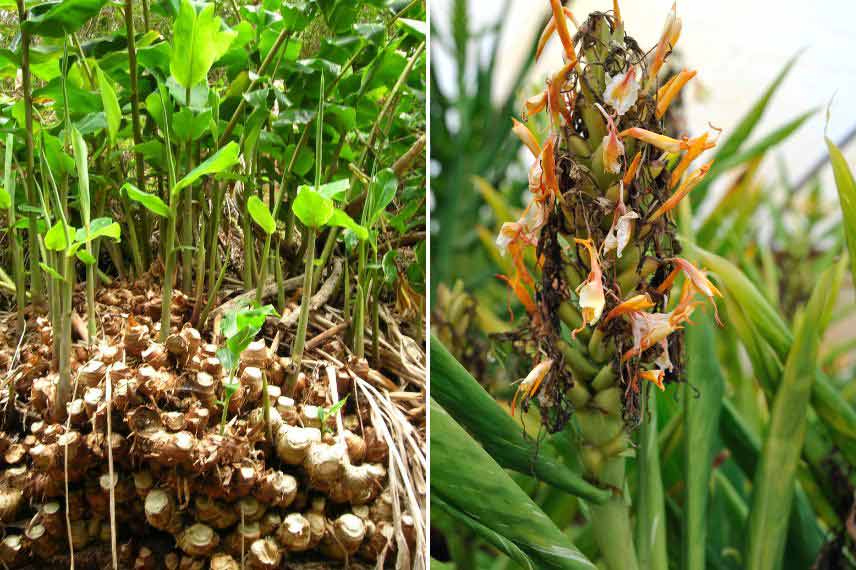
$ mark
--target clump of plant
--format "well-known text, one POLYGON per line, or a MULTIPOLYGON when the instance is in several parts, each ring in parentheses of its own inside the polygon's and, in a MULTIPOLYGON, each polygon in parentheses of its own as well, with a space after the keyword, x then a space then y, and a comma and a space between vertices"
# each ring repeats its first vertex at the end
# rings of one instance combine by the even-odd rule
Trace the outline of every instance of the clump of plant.
MULTIPOLYGON (((225 433, 229 403, 237 391, 241 388, 241 384, 235 379, 240 367, 241 354, 255 339, 268 317, 278 316, 272 304, 261 307, 249 307, 237 308, 225 314, 220 324, 220 332, 224 338, 224 345, 216 350, 216 354, 226 375, 223 384, 223 397, 216 403, 222 407, 222 413, 220 423, 220 434, 225 433)), ((268 399, 266 380, 263 385, 263 401, 265 422, 269 429, 270 411, 270 403, 268 399)))

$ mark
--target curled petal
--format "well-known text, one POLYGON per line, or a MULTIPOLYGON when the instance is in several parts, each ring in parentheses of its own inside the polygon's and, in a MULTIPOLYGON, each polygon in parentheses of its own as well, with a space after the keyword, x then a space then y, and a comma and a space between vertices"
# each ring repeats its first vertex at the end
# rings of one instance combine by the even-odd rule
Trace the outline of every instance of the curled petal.
POLYGON ((603 96, 604 101, 615 109, 616 113, 620 116, 626 113, 637 101, 639 89, 639 83, 636 77, 636 70, 633 66, 625 73, 620 73, 612 77, 607 77, 607 84, 603 96))
POLYGON ((713 161, 711 161, 701 167, 690 175, 670 197, 654 212, 648 217, 648 222, 653 222, 661 216, 672 209, 693 189, 701 182, 709 170, 713 161))
MULTIPOLYGON (((674 282, 678 274, 682 272, 687 278, 686 286, 690 287, 691 291, 695 291, 708 298, 714 308, 716 319, 721 326, 722 324, 719 318, 717 306, 714 297, 722 297, 722 293, 718 289, 707 277, 706 272, 696 267, 689 261, 680 257, 676 257, 668 260, 675 264, 675 268, 658 288, 657 292, 662 294, 669 290, 674 282)), ((686 300, 689 296, 686 291, 681 297, 686 300)))
POLYGON ((590 256, 591 270, 586 280, 578 286, 579 304, 583 318, 583 322, 580 328, 572 332, 574 336, 587 325, 596 323, 600 318, 605 305, 605 298, 602 280, 602 274, 597 253, 591 240, 574 238, 576 243, 586 248, 590 256))
MULTIPOLYGON (((556 30, 556 20, 554 15, 550 19, 540 37, 538 43, 535 57, 536 61, 539 59, 548 41, 556 30)), ((566 17, 570 19, 576 28, 579 28, 579 24, 573 15, 570 9, 566 7, 562 7, 566 17)))
POLYGON ((684 69, 667 82, 657 93, 657 99, 656 116, 658 119, 662 117, 672 102, 687 82, 695 76, 697 72, 684 69))
POLYGON ((512 118, 513 126, 512 131, 530 151, 537 158, 541 153, 541 148, 540 144, 535 136, 527 126, 516 119, 512 118))
POLYGON ((569 109, 566 103, 563 91, 567 82, 568 75, 576 62, 569 62, 552 76, 548 84, 547 93, 548 106, 554 126, 559 127, 559 116, 563 117, 568 125, 572 124, 573 120, 569 109))
POLYGON ((547 104, 547 91, 545 90, 527 99, 524 103, 524 118, 532 116, 544 110, 547 104))
POLYGON ((604 241, 604 251, 607 252, 615 249, 617 258, 621 258, 623 251, 629 243, 633 227, 634 220, 639 218, 638 214, 632 210, 619 216, 611 228, 604 241))

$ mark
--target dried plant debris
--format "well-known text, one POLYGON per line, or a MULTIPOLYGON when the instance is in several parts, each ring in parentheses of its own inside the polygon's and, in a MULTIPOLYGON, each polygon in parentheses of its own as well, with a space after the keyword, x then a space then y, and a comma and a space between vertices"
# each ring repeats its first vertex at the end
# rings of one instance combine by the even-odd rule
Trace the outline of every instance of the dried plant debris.
MULTIPOLYGON (((194 304, 177 291, 172 299, 172 327, 164 343, 159 342, 161 302, 151 275, 130 284, 117 283, 96 293, 103 336, 100 344, 75 343, 72 350, 73 390, 65 418, 55 417, 57 375, 52 360, 52 332, 47 319, 33 318, 19 346, 13 314, 0 320, 0 369, 3 373, 0 493, 0 518, 7 530, 0 546, 0 561, 9 568, 68 567, 73 547, 76 568, 102 568, 112 560, 111 533, 116 532, 116 559, 121 567, 250 569, 360 567, 424 567, 417 553, 425 549, 424 351, 395 326, 384 327, 390 334, 380 339, 380 370, 350 355, 338 334, 308 344, 302 366, 291 383, 286 341, 272 347, 271 338, 281 330, 277 317, 265 315, 260 336, 246 344, 233 368, 225 366, 211 332, 197 330, 188 323, 194 304), (231 374, 236 385, 231 398, 223 399, 231 374), (112 502, 116 525, 110 525, 112 502), (221 433, 220 416, 228 418, 221 433)), ((340 311, 319 303, 310 321, 310 340, 343 322, 340 311)), ((78 310, 86 312, 82 296, 78 310)))

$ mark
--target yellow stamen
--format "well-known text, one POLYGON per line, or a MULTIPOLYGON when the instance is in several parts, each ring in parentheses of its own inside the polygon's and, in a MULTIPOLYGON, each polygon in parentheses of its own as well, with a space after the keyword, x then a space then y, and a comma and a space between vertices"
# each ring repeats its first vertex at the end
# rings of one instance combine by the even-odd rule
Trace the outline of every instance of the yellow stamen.
POLYGON ((523 142, 536 158, 541 154, 541 146, 536 137, 527 126, 516 119, 512 118, 513 125, 512 130, 515 135, 523 142))
POLYGON ((711 161, 692 173, 668 199, 652 214, 647 218, 649 223, 654 221, 667 212, 671 210, 692 190, 701 182, 709 170, 713 162, 711 161))
POLYGON ((697 72, 684 69, 674 77, 662 88, 658 90, 657 97, 656 118, 662 118, 671 103, 679 93, 686 83, 695 76, 697 72))

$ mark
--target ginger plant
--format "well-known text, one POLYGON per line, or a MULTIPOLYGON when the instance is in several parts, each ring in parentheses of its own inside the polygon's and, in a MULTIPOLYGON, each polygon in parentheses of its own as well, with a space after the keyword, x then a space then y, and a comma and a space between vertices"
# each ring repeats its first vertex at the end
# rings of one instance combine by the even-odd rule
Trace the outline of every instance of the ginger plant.
MULTIPOLYGON (((226 374, 226 379, 223 385, 223 398, 216 402, 223 407, 220 424, 220 435, 224 434, 228 416, 229 403, 234 395, 241 387, 240 383, 236 381, 236 375, 239 369, 241 355, 258 334, 268 316, 276 316, 276 312, 273 306, 268 305, 257 308, 245 307, 239 308, 225 314, 220 326, 220 331, 225 337, 225 344, 217 350, 216 354, 226 374)), ((269 422, 269 401, 267 397, 267 387, 264 385, 264 413, 265 421, 269 422)))
POLYGON ((516 398, 526 406, 528 398, 538 397, 543 422, 550 431, 562 430, 572 414, 578 427, 581 457, 588 479, 613 494, 609 501, 591 507, 594 537, 611 570, 639 568, 628 499, 625 495, 625 459, 632 451, 629 434, 642 420, 643 383, 650 382, 662 390, 665 382, 678 381, 682 364, 680 331, 704 298, 716 308, 715 297, 721 295, 703 271, 681 256, 673 214, 680 201, 703 180, 711 164, 690 170, 696 158, 715 145, 716 135, 707 133, 694 138, 673 138, 664 133, 669 105, 695 73, 684 70, 665 81, 658 75, 680 34, 681 24, 673 9, 650 58, 626 32, 617 3, 612 13, 594 13, 578 27, 572 14, 557 0, 551 0, 553 15, 539 41, 536 59, 551 36, 557 34, 563 47, 564 65, 549 77, 545 90, 525 101, 523 120, 545 111, 550 129, 543 143, 525 123, 513 119, 513 131, 535 157, 529 175, 531 201, 519 221, 503 224, 496 246, 513 261, 511 274, 503 277, 528 312, 529 324, 518 336, 535 368, 520 384, 516 398), (535 248, 540 275, 533 276, 524 258, 527 248, 535 248), (682 276, 680 293, 672 297, 672 286, 682 276))

